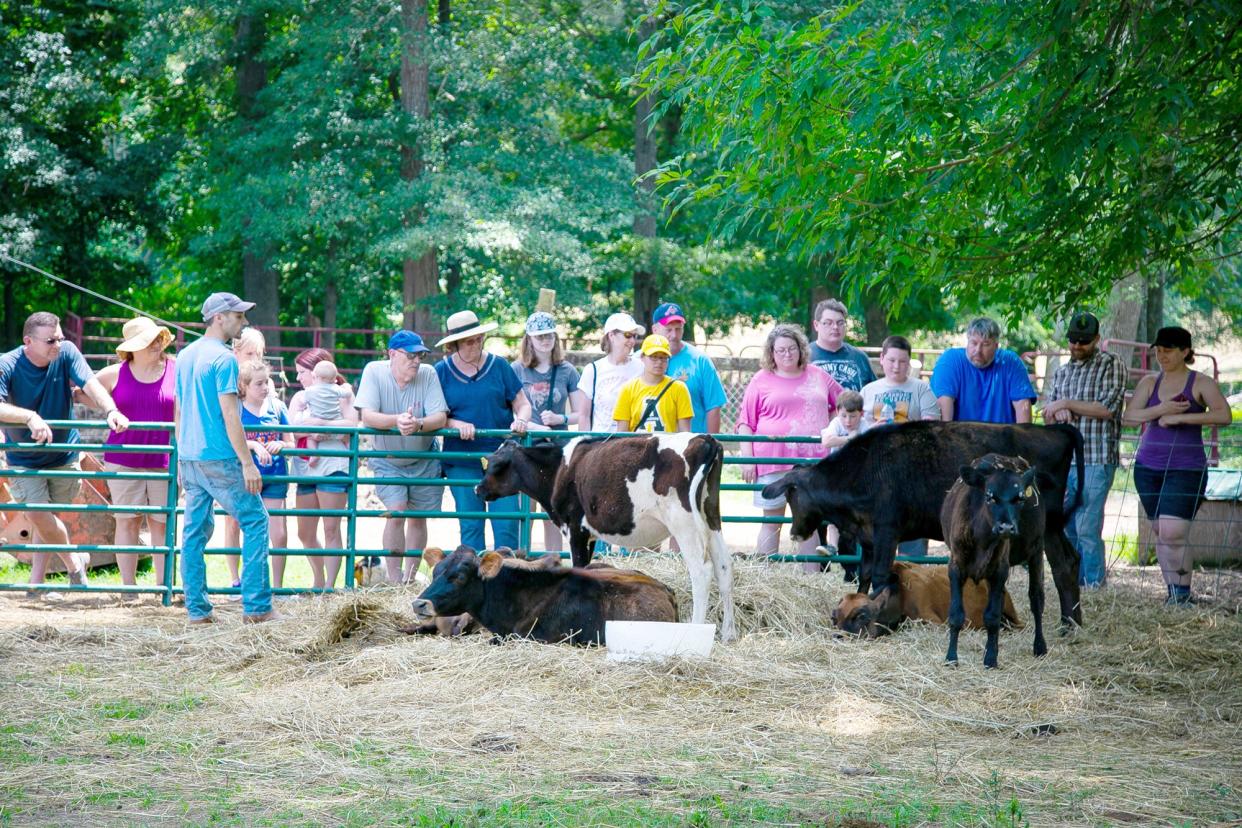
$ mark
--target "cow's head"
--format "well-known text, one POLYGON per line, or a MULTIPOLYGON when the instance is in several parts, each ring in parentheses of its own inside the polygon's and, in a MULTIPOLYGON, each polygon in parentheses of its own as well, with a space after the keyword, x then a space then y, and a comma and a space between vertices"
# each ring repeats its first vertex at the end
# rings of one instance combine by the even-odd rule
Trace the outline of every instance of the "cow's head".
POLYGON ((496 577, 506 559, 514 559, 514 552, 505 546, 478 556, 472 547, 461 545, 449 556, 440 549, 433 547, 425 549, 422 556, 432 570, 432 581, 413 603, 414 613, 421 619, 458 615, 471 612, 469 608, 481 605, 483 600, 483 581, 496 577))
POLYGON ((482 461, 484 469, 483 477, 475 488, 476 495, 487 502, 522 492, 532 494, 540 489, 538 478, 545 477, 550 482, 563 457, 563 447, 558 441, 542 440, 529 447, 523 447, 514 440, 506 440, 496 451, 482 461))
POLYGON ((891 585, 871 597, 864 593, 853 593, 846 595, 832 612, 832 622, 837 629, 844 633, 872 638, 892 632, 900 621, 900 601, 891 585))
POLYGON ((842 492, 828 490, 828 479, 821 467, 823 463, 812 466, 806 466, 793 469, 781 478, 767 485, 762 491, 763 497, 769 499, 783 496, 789 505, 792 518, 791 529, 791 538, 798 542, 816 536, 821 525, 826 522, 836 525, 850 525, 849 511, 842 492), (838 496, 842 496, 841 502, 837 503, 838 496))
POLYGON ((1021 514, 1028 502, 1037 502, 1040 495, 1036 488, 1037 483, 1044 484, 1049 476, 1044 474, 1041 479, 1039 471, 1019 457, 1010 457, 994 454, 987 454, 970 465, 959 467, 960 479, 968 486, 981 492, 983 504, 981 512, 986 512, 986 522, 993 536, 1001 538, 1013 538, 1020 534, 1021 514))

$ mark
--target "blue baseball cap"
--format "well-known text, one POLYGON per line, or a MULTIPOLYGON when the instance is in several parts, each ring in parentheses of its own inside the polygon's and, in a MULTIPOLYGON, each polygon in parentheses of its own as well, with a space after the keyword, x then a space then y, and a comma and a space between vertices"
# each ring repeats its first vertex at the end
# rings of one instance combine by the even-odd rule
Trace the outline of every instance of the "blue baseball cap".
POLYGON ((653 314, 653 322, 657 324, 668 324, 678 322, 685 322, 686 318, 682 309, 679 304, 671 302, 667 302, 658 306, 653 314))
POLYGON ((403 351, 411 354, 429 352, 430 348, 426 347, 422 338, 419 334, 406 330, 398 330, 389 338, 388 349, 403 351))

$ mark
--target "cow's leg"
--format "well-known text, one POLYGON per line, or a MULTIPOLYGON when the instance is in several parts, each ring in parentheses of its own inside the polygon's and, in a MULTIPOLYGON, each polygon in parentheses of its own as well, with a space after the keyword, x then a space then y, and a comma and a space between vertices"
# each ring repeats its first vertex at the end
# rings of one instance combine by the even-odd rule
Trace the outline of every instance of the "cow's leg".
POLYGON ((984 622, 987 638, 985 649, 984 664, 985 668, 996 668, 998 663, 999 632, 1003 614, 1004 597, 1009 570, 1008 562, 998 564, 989 579, 989 589, 988 600, 984 613, 984 622))
MULTIPOLYGON (((899 535, 892 527, 876 526, 873 532, 873 544, 871 552, 870 585, 870 593, 873 597, 891 583, 891 573, 899 535)), ((865 591, 861 580, 867 573, 867 561, 864 556, 863 570, 860 574, 859 591, 865 591)))
POLYGON ((710 571, 703 546, 703 540, 697 531, 686 534, 678 540, 679 550, 686 565, 691 584, 692 600, 692 623, 700 624, 705 623, 709 596, 710 571))
POLYGON ((1062 634, 1069 632, 1075 625, 1082 626, 1083 621, 1082 616, 1078 576, 1080 557, 1078 552, 1064 535, 1063 529, 1059 528, 1044 531, 1044 546, 1052 576, 1059 598, 1062 634))
POLYGON ((858 538, 859 545, 860 561, 856 569, 857 593, 869 593, 872 581, 872 575, 875 558, 873 543, 858 538))
POLYGON ((732 567, 731 558, 720 531, 709 530, 708 549, 711 557, 720 597, 722 609, 722 624, 720 636, 723 643, 736 639, 736 632, 734 616, 734 603, 732 593, 732 567))
POLYGON ((1042 619, 1045 600, 1045 595, 1043 581, 1043 560, 1037 547, 1028 550, 1028 568, 1029 578, 1028 595, 1034 623, 1033 655, 1039 658, 1047 653, 1047 647, 1043 632, 1042 619))
POLYGON ((965 614, 962 596, 961 573, 955 563, 951 561, 948 570, 948 575, 950 590, 950 605, 948 618, 949 630, 949 643, 946 655, 946 663, 954 665, 958 663, 957 647, 959 634, 964 624, 965 614))
POLYGON ((591 534, 582 527, 571 526, 570 531, 571 558, 573 567, 585 567, 589 565, 593 557, 594 549, 594 540, 591 534))

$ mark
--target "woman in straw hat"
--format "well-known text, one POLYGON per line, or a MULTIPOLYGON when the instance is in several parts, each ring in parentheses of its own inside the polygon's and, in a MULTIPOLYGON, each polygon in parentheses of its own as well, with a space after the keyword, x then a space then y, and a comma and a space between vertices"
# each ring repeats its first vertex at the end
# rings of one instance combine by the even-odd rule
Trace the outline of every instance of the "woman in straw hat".
MULTIPOLYGON (((465 310, 453 314, 447 320, 445 337, 437 343, 448 355, 434 366, 450 411, 446 428, 459 430, 460 437, 445 437, 444 451, 492 453, 502 441, 494 437, 475 439, 476 429, 508 429, 517 434, 525 434, 531 406, 522 391, 522 383, 509 363, 484 351, 484 334, 498 328, 495 322, 481 323, 473 311, 465 310)), ((458 512, 514 511, 518 509, 518 496, 502 498, 488 504, 476 495, 471 484, 450 486, 458 512)), ((482 478, 482 465, 478 460, 444 459, 441 464, 448 479, 476 481, 482 478)), ((461 543, 479 550, 486 548, 483 519, 459 518, 461 543)), ((511 520, 491 520, 495 546, 518 547, 518 522, 511 520)))
MULTIPOLYGON (((111 394, 119 410, 134 422, 173 422, 175 410, 175 360, 165 352, 174 339, 169 329, 144 316, 125 322, 122 333, 125 340, 115 348, 120 362, 105 367, 95 376, 111 394)), ((112 505, 167 506, 169 481, 109 478, 112 505)), ((104 452, 104 470, 118 472, 167 472, 170 456, 165 453, 104 452)), ((121 434, 110 432, 105 442, 112 445, 137 445, 166 446, 170 443, 171 431, 130 429, 121 434)), ((142 515, 116 512, 115 545, 138 545, 142 515)), ((136 584, 137 553, 118 553, 116 557, 123 584, 136 584)), ((164 545, 166 517, 163 513, 146 513, 152 545, 164 545)), ((164 554, 153 554, 157 583, 165 583, 164 554)))

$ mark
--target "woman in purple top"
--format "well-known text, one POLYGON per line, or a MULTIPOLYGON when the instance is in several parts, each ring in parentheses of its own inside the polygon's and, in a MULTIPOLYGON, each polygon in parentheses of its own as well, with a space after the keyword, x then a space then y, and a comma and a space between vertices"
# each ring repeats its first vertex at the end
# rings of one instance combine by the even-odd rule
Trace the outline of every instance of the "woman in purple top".
POLYGON ((1157 558, 1166 584, 1169 605, 1193 604, 1190 587, 1193 563, 1186 548, 1189 529, 1205 491, 1207 462, 1202 435, 1203 425, 1229 425, 1232 413, 1217 384, 1212 378, 1188 368, 1194 361, 1191 334, 1181 327, 1160 328, 1153 343, 1160 370, 1158 374, 1145 376, 1139 382, 1122 418, 1126 425, 1144 425, 1134 465, 1134 484, 1156 537, 1157 558))
MULTIPOLYGON (((173 422, 175 410, 175 359, 164 352, 174 339, 168 328, 157 325, 149 318, 138 317, 123 325, 124 341, 115 349, 121 361, 101 369, 95 376, 111 394, 119 410, 134 422, 173 422)), ((167 506, 168 480, 141 480, 108 478, 113 505, 167 506)), ((169 457, 167 453, 104 452, 105 470, 119 472, 163 472, 168 470, 169 457)), ((171 431, 131 429, 120 434, 110 431, 106 444, 168 446, 171 431)), ((112 513, 116 523, 114 544, 137 546, 143 514, 112 513)), ((163 513, 146 513, 151 545, 165 545, 166 517, 163 513)), ((130 586, 136 583, 137 553, 118 553, 116 557, 123 583, 130 586)), ((164 584, 164 554, 153 554, 156 583, 164 584)))

